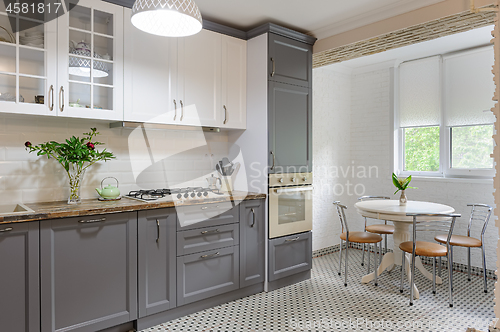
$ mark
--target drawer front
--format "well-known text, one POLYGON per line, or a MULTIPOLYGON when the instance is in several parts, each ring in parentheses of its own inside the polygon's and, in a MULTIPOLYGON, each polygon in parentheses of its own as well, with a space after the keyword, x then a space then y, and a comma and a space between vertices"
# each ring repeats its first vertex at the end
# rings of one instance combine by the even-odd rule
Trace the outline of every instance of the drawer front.
POLYGON ((239 224, 229 224, 227 225, 222 225, 178 232, 177 233, 177 256, 195 253, 210 250, 226 247, 237 245, 239 244, 239 224))
POLYGON ((178 306, 190 303, 235 290, 239 288, 239 276, 238 272, 239 266, 239 246, 224 248, 200 253, 182 256, 177 258, 177 302, 178 306))
POLYGON ((177 207, 177 213, 178 217, 177 230, 180 231, 200 228, 221 225, 235 223, 239 222, 239 206, 232 202, 225 202, 221 203, 207 204, 182 207, 177 207))
POLYGON ((310 270, 312 266, 312 232, 307 232, 269 240, 269 281, 275 280, 305 271, 310 270))

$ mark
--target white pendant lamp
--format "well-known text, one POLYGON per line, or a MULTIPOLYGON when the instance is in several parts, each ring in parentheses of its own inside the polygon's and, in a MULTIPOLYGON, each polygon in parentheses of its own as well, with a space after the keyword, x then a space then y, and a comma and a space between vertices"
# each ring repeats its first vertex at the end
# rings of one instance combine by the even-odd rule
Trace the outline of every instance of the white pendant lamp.
POLYGON ((202 28, 202 20, 200 12, 194 1, 190 0, 136 0, 133 6, 131 20, 132 24, 139 29, 151 34, 170 37, 182 37, 197 34, 202 28))

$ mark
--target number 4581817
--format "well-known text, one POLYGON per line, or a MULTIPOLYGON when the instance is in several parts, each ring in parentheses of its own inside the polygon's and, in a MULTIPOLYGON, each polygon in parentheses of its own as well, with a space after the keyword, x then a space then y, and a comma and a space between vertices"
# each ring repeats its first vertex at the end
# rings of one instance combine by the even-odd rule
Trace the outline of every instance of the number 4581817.
POLYGON ((48 14, 55 13, 57 14, 62 4, 60 3, 50 3, 50 2, 46 4, 42 3, 9 3, 5 11, 9 14, 19 14, 21 13, 26 14, 30 13, 35 14, 42 14, 46 13, 48 14))

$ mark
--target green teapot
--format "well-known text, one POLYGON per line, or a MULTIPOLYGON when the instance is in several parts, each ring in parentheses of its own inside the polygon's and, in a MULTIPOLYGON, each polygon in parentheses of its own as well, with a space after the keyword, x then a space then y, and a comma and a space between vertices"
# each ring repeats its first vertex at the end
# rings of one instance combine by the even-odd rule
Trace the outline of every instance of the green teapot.
POLYGON ((119 184, 117 179, 113 177, 105 177, 101 182, 101 188, 96 188, 97 193, 104 199, 116 199, 120 196, 120 192, 118 188, 119 184), (113 179, 116 181, 117 185, 116 187, 109 184, 105 187, 103 187, 103 181, 109 178, 113 179))

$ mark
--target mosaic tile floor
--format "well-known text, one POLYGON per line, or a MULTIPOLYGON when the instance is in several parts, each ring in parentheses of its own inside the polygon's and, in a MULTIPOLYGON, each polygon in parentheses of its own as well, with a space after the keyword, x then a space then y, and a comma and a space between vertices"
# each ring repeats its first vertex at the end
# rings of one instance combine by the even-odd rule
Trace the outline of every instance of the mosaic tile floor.
POLYGON ((454 308, 448 308, 447 270, 443 270, 443 285, 437 285, 437 295, 432 295, 432 282, 417 272, 416 282, 421 296, 419 300, 415 300, 413 306, 409 307, 409 286, 405 279, 404 294, 399 293, 400 271, 396 269, 389 273, 385 272, 381 275, 377 288, 373 283, 361 284, 360 279, 366 272, 365 267, 361 267, 361 250, 351 249, 349 255, 348 287, 344 287, 343 277, 338 277, 338 252, 313 259, 312 279, 270 292, 257 294, 183 317, 142 331, 144 332, 161 331, 222 331, 226 332, 241 331, 455 331, 464 332, 470 326, 482 331, 487 331, 487 327, 494 317, 493 309, 494 303, 493 291, 494 281, 488 280, 488 294, 483 293, 482 278, 474 276, 469 283, 466 273, 454 272, 454 308))

